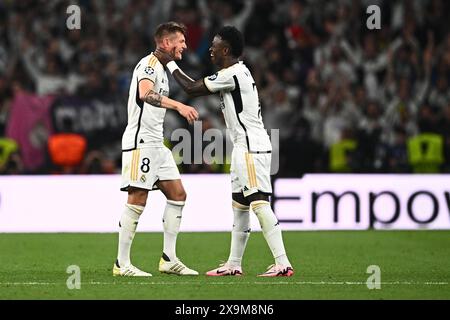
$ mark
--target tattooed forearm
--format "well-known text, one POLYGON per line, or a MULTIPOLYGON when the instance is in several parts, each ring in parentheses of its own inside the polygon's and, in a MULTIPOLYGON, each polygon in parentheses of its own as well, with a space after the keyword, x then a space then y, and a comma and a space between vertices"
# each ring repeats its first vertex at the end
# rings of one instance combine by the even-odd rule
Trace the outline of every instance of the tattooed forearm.
POLYGON ((162 95, 161 95, 156 92, 152 90, 149 90, 145 95, 143 99, 143 101, 156 107, 161 107, 162 99, 162 95))

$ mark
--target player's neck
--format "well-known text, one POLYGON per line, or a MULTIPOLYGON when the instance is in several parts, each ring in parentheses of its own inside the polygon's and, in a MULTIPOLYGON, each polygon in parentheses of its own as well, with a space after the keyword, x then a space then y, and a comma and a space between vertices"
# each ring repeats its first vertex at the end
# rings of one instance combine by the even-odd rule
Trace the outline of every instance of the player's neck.
POLYGON ((224 61, 222 68, 223 69, 227 68, 239 62, 239 60, 235 58, 231 58, 233 59, 228 59, 224 61))

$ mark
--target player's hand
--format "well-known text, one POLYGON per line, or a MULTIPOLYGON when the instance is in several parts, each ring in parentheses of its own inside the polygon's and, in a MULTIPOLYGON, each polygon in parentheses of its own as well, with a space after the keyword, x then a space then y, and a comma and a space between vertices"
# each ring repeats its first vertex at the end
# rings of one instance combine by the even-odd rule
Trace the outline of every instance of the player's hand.
POLYGON ((186 118, 189 123, 191 124, 195 123, 193 122, 198 119, 199 115, 196 109, 192 107, 186 105, 182 105, 178 110, 179 113, 185 118, 186 118))
POLYGON ((169 62, 174 60, 174 59, 171 54, 160 48, 157 48, 154 53, 154 54, 160 62, 162 64, 165 66, 169 62))

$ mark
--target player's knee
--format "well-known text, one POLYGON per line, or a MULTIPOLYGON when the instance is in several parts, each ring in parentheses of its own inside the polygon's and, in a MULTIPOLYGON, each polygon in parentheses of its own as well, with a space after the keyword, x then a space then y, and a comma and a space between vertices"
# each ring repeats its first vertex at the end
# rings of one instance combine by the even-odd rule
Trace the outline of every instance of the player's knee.
POLYGON ((138 198, 134 197, 132 198, 128 198, 127 204, 133 205, 145 207, 146 205, 146 199, 138 198))
POLYGON ((146 190, 133 188, 129 190, 127 203, 131 205, 135 205, 145 207, 148 195, 148 191, 146 190))
POLYGON ((183 191, 184 192, 177 193, 173 200, 178 201, 186 201, 187 197, 187 194, 183 191))
POLYGON ((169 200, 178 201, 186 201, 187 197, 187 195, 184 189, 179 189, 173 192, 172 193, 169 200))

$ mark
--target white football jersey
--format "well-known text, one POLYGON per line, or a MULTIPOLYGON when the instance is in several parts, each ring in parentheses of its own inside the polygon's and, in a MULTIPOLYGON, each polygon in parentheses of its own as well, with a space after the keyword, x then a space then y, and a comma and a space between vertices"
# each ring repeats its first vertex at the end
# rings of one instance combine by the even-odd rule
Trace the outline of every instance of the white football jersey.
POLYGON ((154 91, 165 96, 169 96, 169 85, 167 75, 163 66, 152 53, 141 59, 135 68, 133 73, 129 91, 128 106, 128 123, 122 138, 122 150, 127 151, 148 146, 160 146, 163 142, 163 126, 166 109, 153 106, 143 101, 139 97, 138 85, 140 81, 144 79, 150 79, 154 84, 154 91))
POLYGON ((250 153, 269 153, 272 149, 270 139, 264 127, 256 84, 248 68, 241 61, 231 66, 223 69, 211 76, 204 78, 205 86, 212 92, 220 92, 221 108, 234 145, 246 147, 250 153))

